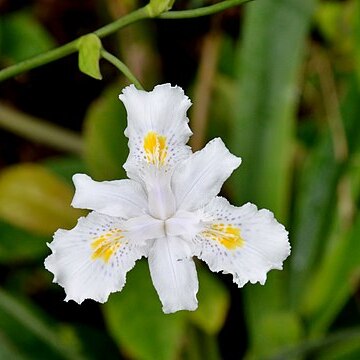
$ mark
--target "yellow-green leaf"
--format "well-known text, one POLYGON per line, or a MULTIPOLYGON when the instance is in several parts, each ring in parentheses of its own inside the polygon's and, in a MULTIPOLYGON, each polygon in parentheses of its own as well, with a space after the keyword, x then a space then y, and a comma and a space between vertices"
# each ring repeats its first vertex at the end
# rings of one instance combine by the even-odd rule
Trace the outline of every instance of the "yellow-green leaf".
POLYGON ((78 62, 80 71, 96 79, 101 80, 102 78, 99 65, 101 45, 101 40, 94 34, 89 34, 80 38, 78 47, 79 57, 78 62))
POLYGON ((9 223, 39 234, 47 235, 52 234, 57 228, 70 228, 74 226, 77 218, 84 212, 70 207, 73 191, 72 187, 42 166, 34 164, 22 164, 6 168, 0 174, 0 217, 9 223))

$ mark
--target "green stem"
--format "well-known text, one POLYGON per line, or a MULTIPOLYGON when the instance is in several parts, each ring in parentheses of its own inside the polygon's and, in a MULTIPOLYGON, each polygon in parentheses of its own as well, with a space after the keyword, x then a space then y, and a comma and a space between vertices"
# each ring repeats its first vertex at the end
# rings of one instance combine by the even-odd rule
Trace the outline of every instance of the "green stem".
POLYGON ((116 57, 110 53, 103 49, 101 49, 101 56, 108 61, 118 69, 129 79, 131 83, 135 84, 136 88, 140 90, 144 90, 143 86, 141 84, 126 65, 116 57))
MULTIPOLYGON (((79 38, 57 48, 18 63, 4 69, 0 71, 0 82, 18 75, 22 73, 40 66, 62 58, 73 53, 77 52, 79 38)), ((170 11, 156 16, 161 19, 175 19, 199 17, 213 14, 224 10, 228 8, 236 6, 252 1, 253 0, 226 0, 214 5, 201 8, 182 11, 170 11)), ((130 24, 143 19, 152 18, 148 9, 148 5, 146 5, 97 30, 93 32, 100 38, 105 37, 114 32, 130 24)))
POLYGON ((120 29, 125 27, 130 24, 144 19, 150 18, 150 14, 148 9, 148 5, 145 6, 134 11, 118 19, 113 22, 106 25, 95 31, 94 32, 98 37, 102 38, 107 36, 115 32, 120 29))
POLYGON ((22 113, 0 102, 0 127, 4 128, 26 138, 45 144, 50 145, 55 148, 79 154, 82 153, 83 145, 80 136, 73 132, 54 125, 22 113))
MULTIPOLYGON (((13 77, 22 73, 40 66, 62 58, 78 51, 78 42, 80 38, 79 38, 64 45, 54 49, 18 63, 4 69, 0 71, 0 82, 9 78, 13 77)), ((103 27, 95 31, 94 34, 101 38, 106 36, 134 22, 150 17, 147 6, 145 6, 103 27)))
POLYGON ((170 11, 159 15, 158 18, 163 19, 179 19, 192 18, 206 16, 214 14, 225 10, 229 8, 237 6, 253 1, 254 0, 227 0, 216 4, 196 9, 185 10, 181 11, 170 11))
POLYGON ((41 66, 59 59, 71 54, 77 51, 77 39, 64 45, 26 60, 23 61, 8 67, 0 71, 0 81, 2 81, 15 76, 32 69, 41 66))

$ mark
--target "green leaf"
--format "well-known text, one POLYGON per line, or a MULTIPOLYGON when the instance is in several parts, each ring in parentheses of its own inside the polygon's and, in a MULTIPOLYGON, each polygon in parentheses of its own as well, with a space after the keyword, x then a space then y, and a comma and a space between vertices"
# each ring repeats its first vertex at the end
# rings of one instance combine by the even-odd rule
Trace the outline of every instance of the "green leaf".
POLYGON ((119 348, 116 343, 112 340, 108 331, 104 331, 103 327, 96 327, 90 326, 85 322, 71 322, 71 329, 75 330, 78 337, 82 344, 82 348, 85 359, 103 359, 106 353, 106 360, 119 360, 119 348))
POLYGON ((360 104, 359 100, 360 94, 360 81, 357 81, 356 76, 351 76, 348 80, 347 86, 348 90, 346 96, 341 104, 341 109, 342 117, 344 121, 344 128, 345 126, 347 140, 350 153, 360 152, 360 124, 359 120, 360 112, 360 104))
MULTIPOLYGON (((343 123, 346 133, 349 152, 349 160, 344 164, 336 161, 333 149, 333 139, 329 130, 324 133, 321 140, 309 157, 300 175, 299 189, 296 198, 294 227, 292 233, 293 248, 292 254, 290 286, 292 303, 297 307, 306 307, 301 309, 311 317, 324 306, 335 316, 334 310, 340 311, 340 307, 336 304, 331 293, 337 286, 341 287, 344 281, 336 275, 338 266, 331 263, 345 260, 339 255, 346 241, 347 231, 340 222, 339 215, 339 205, 336 201, 338 197, 341 182, 347 178, 354 182, 354 188, 359 182, 360 171, 357 158, 359 150, 360 126, 358 119, 360 113, 358 85, 351 76, 348 83, 349 90, 341 106, 343 123), (314 276, 319 270, 319 274, 324 271, 323 277, 319 275, 314 276), (315 286, 314 281, 319 282, 319 287, 315 286), (335 307, 330 311, 330 303, 335 307), (336 277, 331 276, 333 270, 336 277), (344 170, 348 171, 344 177, 344 170), (331 273, 325 274, 329 269, 331 273), (331 290, 329 294, 325 289, 331 290), (319 308, 317 304, 322 304, 319 308)), ((354 201, 360 188, 358 185, 350 197, 350 203, 354 201)), ((326 328, 325 323, 332 320, 328 318, 319 328, 326 328)), ((313 320, 312 326, 317 327, 313 320)), ((347 205, 349 200, 345 199, 347 205)), ((343 201, 340 196, 339 201, 343 201)))
POLYGON ((229 139, 232 135, 235 118, 235 113, 234 104, 236 99, 235 88, 236 83, 232 78, 225 76, 217 75, 215 80, 216 86, 213 90, 209 113, 208 134, 208 139, 211 139, 215 137, 220 137, 224 139, 229 139))
MULTIPOLYGON (((233 37, 222 32, 220 55, 218 61, 219 61, 218 66, 218 72, 217 76, 221 74, 229 79, 233 80, 235 84, 235 64, 236 58, 235 53, 236 49, 233 37)), ((235 91, 232 96, 236 96, 235 91)), ((217 90, 215 86, 213 90, 217 90)), ((214 82, 217 84, 217 81, 214 82)))
POLYGON ((335 40, 338 35, 339 27, 339 20, 342 15, 342 11, 344 8, 343 4, 334 2, 327 2, 325 3, 320 3, 317 8, 315 15, 315 19, 320 30, 323 35, 329 40, 335 40))
POLYGON ((35 235, 31 233, 1 221, 0 222, 0 263, 12 263, 24 260, 32 260, 41 258, 45 255, 47 250, 46 243, 49 239, 48 237, 35 235))
POLYGON ((274 354, 278 351, 286 346, 287 347, 297 343, 303 334, 301 322, 296 313, 292 312, 281 311, 279 312, 267 313, 264 317, 260 319, 260 323, 258 325, 259 334, 257 338, 259 341, 251 350, 247 355, 247 359, 269 359, 271 354, 274 354))
POLYGON ((15 63, 29 58, 49 50, 55 46, 54 40, 46 30, 36 19, 30 12, 21 11, 23 12, 18 11, 7 15, 1 15, 0 26, 1 39, 0 46, 0 53, 2 57, 10 62, 15 63))
POLYGON ((360 215, 358 215, 354 225, 348 233, 342 234, 335 233, 336 238, 332 245, 325 254, 323 260, 316 271, 313 275, 303 298, 302 310, 304 314, 309 322, 309 332, 313 334, 321 334, 325 332, 334 320, 349 298, 356 290, 357 283, 359 279, 360 257, 360 215))
POLYGON ((334 196, 341 167, 335 158, 332 147, 332 141, 330 137, 330 132, 327 130, 317 147, 313 151, 305 164, 300 177, 295 207, 294 226, 291 237, 293 246, 292 250, 291 267, 290 293, 292 302, 295 307, 299 306, 300 301, 308 280, 311 276, 313 267, 317 265, 318 257, 325 242, 329 234, 329 218, 333 220, 336 200, 334 196))
MULTIPOLYGON (((247 5, 245 15, 242 41, 239 46, 238 77, 239 94, 234 105, 237 116, 232 133, 232 152, 242 157, 241 171, 235 172, 232 178, 233 189, 236 193, 236 198, 239 203, 250 201, 259 206, 270 209, 281 222, 285 222, 288 209, 293 155, 295 115, 297 100, 297 78, 306 42, 306 38, 315 4, 315 0, 275 0, 271 1, 256 1, 247 5)), ((250 335, 250 343, 258 348, 254 351, 267 351, 261 343, 265 336, 270 342, 272 338, 271 328, 265 325, 262 320, 270 317, 272 313, 286 312, 287 298, 285 274, 270 272, 265 287, 248 285, 245 289, 246 312, 250 335)), ((279 329, 284 337, 289 336, 289 342, 298 334, 289 332, 285 326, 279 329)), ((272 348, 271 344, 267 342, 266 347, 272 348)))
POLYGON ((0 332, 0 357, 1 359, 14 360, 22 360, 27 359, 20 351, 16 346, 3 332, 0 332))
POLYGON ((344 339, 333 345, 327 346, 322 349, 322 351, 317 351, 312 358, 318 360, 358 360, 360 357, 360 335, 358 332, 357 336, 349 336, 349 338, 344 337, 344 339))
POLYGON ((69 185, 52 173, 40 165, 32 164, 22 164, 9 167, 3 170, 0 174, 0 217, 12 224, 20 227, 29 231, 44 235, 49 235, 59 228, 70 228, 74 226, 77 220, 84 212, 70 207, 71 200, 73 195, 73 190, 69 185))
POLYGON ((205 332, 211 335, 217 334, 221 329, 225 321, 229 306, 229 295, 223 284, 212 274, 202 266, 197 266, 199 282, 199 288, 198 299, 199 305, 197 310, 189 313, 189 319, 201 329, 205 332))
POLYGON ((338 331, 321 338, 312 339, 314 338, 307 339, 294 346, 286 346, 276 354, 271 356, 266 356, 265 359, 270 360, 299 359, 320 359, 355 360, 360 357, 353 356, 359 353, 360 328, 352 328, 338 331))
POLYGON ((83 359, 70 341, 65 342, 56 329, 47 319, 40 309, 24 299, 19 299, 19 296, 15 297, 3 289, 0 289, 0 313, 1 331, 8 338, 12 339, 15 346, 20 348, 30 358, 42 358, 78 360, 83 359))
POLYGON ((79 39, 78 50, 79 54, 78 63, 80 71, 96 79, 101 80, 102 78, 100 71, 99 63, 101 55, 100 53, 102 45, 99 37, 94 34, 90 34, 83 36, 79 39))
POLYGON ((126 125, 126 112, 121 102, 119 101, 118 96, 122 88, 120 84, 114 84, 106 89, 102 95, 90 105, 84 122, 85 162, 92 176, 98 180, 106 180, 117 179, 125 177, 125 172, 122 167, 128 155, 127 138, 123 135, 126 125))
POLYGON ((88 172, 83 160, 77 157, 69 156, 58 157, 50 158, 46 159, 43 163, 44 166, 51 171, 64 180, 72 185, 73 184, 72 180, 72 176, 77 173, 86 173, 88 172))
POLYGON ((353 15, 354 22, 353 20, 354 26, 353 24, 354 38, 354 48, 355 66, 355 70, 357 77, 358 83, 360 86, 360 32, 360 2, 355 0, 354 4, 353 15))
POLYGON ((183 340, 186 318, 187 313, 181 312, 166 315, 162 313, 160 301, 150 279, 148 267, 145 261, 138 261, 135 267, 128 275, 127 283, 121 293, 111 295, 110 299, 103 307, 106 322, 109 332, 126 355, 138 360, 164 360, 178 358, 180 348, 183 340))
POLYGON ((314 7, 315 0, 276 0, 255 2, 248 5, 244 26, 244 36, 239 48, 238 81, 240 93, 236 100, 237 120, 234 127, 233 136, 233 152, 243 158, 242 171, 234 174, 238 190, 237 197, 242 203, 250 200, 259 206, 271 209, 282 222, 286 217, 290 180, 291 162, 293 154, 294 120, 296 107, 297 77, 304 52, 306 37, 314 7))

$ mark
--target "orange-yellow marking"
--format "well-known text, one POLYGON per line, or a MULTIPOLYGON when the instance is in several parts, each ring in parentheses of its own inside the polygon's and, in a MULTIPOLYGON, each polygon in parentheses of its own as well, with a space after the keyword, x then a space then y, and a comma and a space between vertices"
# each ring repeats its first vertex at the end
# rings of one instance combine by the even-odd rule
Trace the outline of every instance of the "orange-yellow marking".
POLYGON ((144 148, 146 156, 147 162, 158 166, 160 165, 164 165, 167 154, 167 150, 168 148, 166 144, 166 137, 157 133, 153 131, 149 131, 144 139, 144 148))
POLYGON ((221 224, 213 224, 209 229, 204 231, 203 234, 206 237, 212 240, 218 241, 220 243, 228 249, 231 250, 235 249, 244 245, 244 240, 241 236, 239 228, 234 226, 230 224, 225 224, 219 223, 221 224))
POLYGON ((120 240, 124 238, 120 229, 111 229, 106 233, 94 239, 91 245, 92 251, 93 249, 92 258, 93 260, 97 259, 101 259, 107 263, 111 257, 122 244, 120 240))

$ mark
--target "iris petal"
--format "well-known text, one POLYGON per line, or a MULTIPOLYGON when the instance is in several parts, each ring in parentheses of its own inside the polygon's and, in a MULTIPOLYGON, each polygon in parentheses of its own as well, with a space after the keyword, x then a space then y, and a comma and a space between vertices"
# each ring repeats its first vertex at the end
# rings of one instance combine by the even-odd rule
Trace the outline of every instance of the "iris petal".
POLYGON ((76 190, 72 203, 72 207, 93 210, 108 215, 118 217, 128 218, 139 215, 146 212, 147 208, 147 197, 141 185, 134 181, 126 179, 127 180, 106 181, 98 182, 93 180, 88 176, 84 174, 74 174, 73 179, 76 190))
MULTIPOLYGON (((45 261, 45 267, 54 274, 54 281, 64 287, 66 294, 66 300, 73 300, 79 303, 88 298, 105 303, 110 293, 121 290, 126 280, 126 273, 134 267, 135 261, 148 254, 148 245, 138 239, 133 240, 131 231, 125 229, 125 223, 123 219, 100 214, 93 212, 84 218, 80 218, 75 228, 69 231, 60 229, 55 233, 53 242, 49 246, 53 252, 45 261)), ((146 228, 144 234, 147 234, 146 228)))
POLYGON ((195 310, 197 307, 197 301, 196 296, 198 289, 198 283, 196 270, 194 262, 191 256, 191 251, 188 244, 178 237, 166 237, 155 241, 149 253, 149 267, 153 283, 157 291, 163 306, 164 313, 170 313, 182 310, 195 310))
POLYGON ((190 155, 191 151, 189 147, 185 145, 192 133, 188 125, 188 120, 186 113, 191 104, 189 99, 180 87, 173 87, 169 84, 164 84, 155 87, 153 91, 147 92, 138 90, 132 85, 125 88, 119 97, 123 102, 126 108, 128 117, 128 125, 125 131, 125 135, 129 138, 129 143, 130 154, 124 166, 130 178, 139 179, 139 172, 143 172, 152 167, 160 168, 164 168, 169 172, 180 161, 190 155))
POLYGON ((240 165, 241 159, 231 154, 225 146, 220 138, 216 138, 208 143, 205 148, 193 154, 175 169, 172 180, 172 186, 177 204, 177 209, 191 211, 198 209, 205 205, 218 194, 225 180, 229 177, 233 170, 240 165))
POLYGON ((288 234, 284 227, 278 223, 271 212, 265 209, 259 210, 255 205, 248 203, 240 207, 231 206, 225 198, 217 197, 203 209, 203 228, 194 239, 196 249, 195 253, 198 258, 204 260, 212 271, 232 274, 234 282, 240 287, 248 282, 265 284, 267 272, 272 269, 282 269, 282 263, 290 253, 290 246, 288 240, 288 234))

